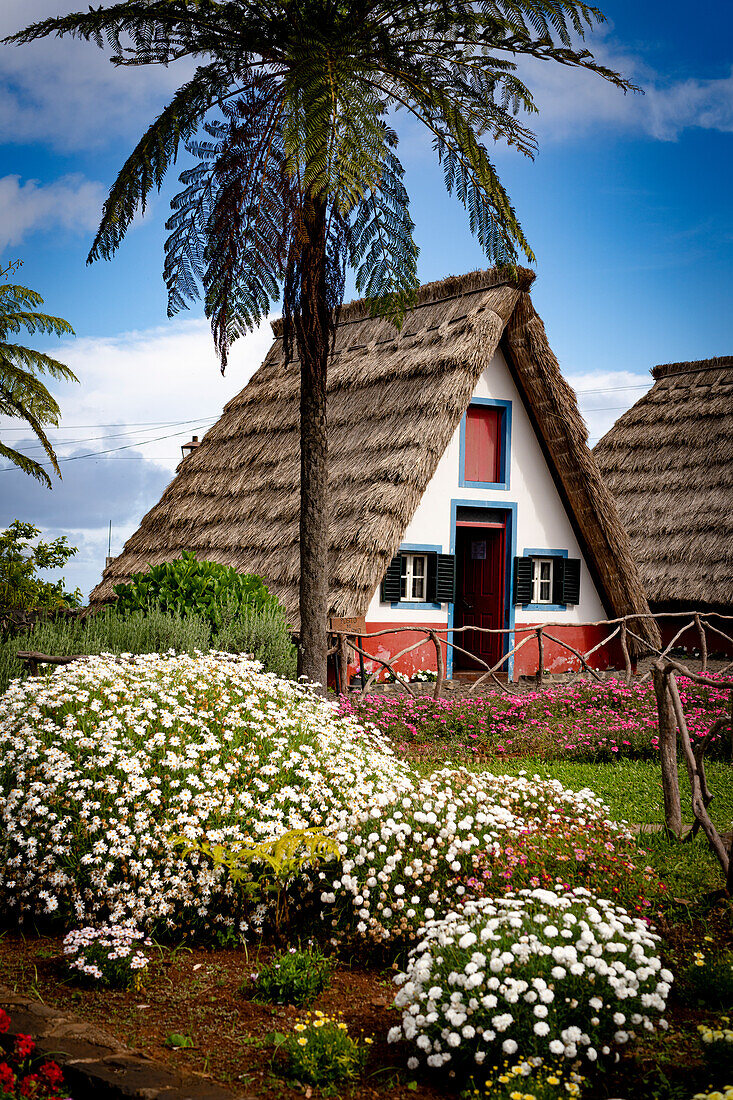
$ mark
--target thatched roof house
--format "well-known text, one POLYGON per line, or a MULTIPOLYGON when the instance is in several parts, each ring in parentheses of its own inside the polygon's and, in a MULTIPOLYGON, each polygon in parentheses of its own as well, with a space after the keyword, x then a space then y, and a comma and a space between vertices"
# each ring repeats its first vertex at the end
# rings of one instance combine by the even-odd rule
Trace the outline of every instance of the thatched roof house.
POLYGON ((614 497, 630 539, 650 603, 655 607, 733 610, 733 355, 705 360, 661 365, 653 368, 654 387, 624 414, 594 448, 595 458, 614 497))
MULTIPOLYGON (((497 355, 504 356, 550 472, 606 611, 612 615, 647 610, 644 592, 616 509, 586 443, 587 433, 572 390, 564 380, 528 293, 534 274, 520 270, 518 278, 494 269, 424 285, 400 333, 385 320, 373 319, 361 300, 342 307, 328 385, 332 614, 364 615, 448 446, 458 430, 479 381, 497 355)), ((152 564, 178 557, 183 550, 263 576, 285 604, 292 621, 297 624, 299 475, 299 363, 284 363, 280 323, 273 324, 275 340, 258 372, 228 405, 117 557, 107 568, 91 599, 98 602, 111 598, 113 585, 152 564)))

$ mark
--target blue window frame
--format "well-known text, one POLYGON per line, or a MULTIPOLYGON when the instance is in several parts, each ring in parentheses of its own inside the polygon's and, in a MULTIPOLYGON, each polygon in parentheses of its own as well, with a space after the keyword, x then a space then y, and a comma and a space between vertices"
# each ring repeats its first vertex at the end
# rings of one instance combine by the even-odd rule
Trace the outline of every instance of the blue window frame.
MULTIPOLYGON (((440 602, 426 601, 413 601, 401 600, 399 601, 392 601, 390 605, 392 609, 400 609, 409 610, 413 609, 422 610, 440 610, 442 606, 440 602)), ((417 553, 415 554, 442 553, 442 545, 428 544, 420 544, 404 543, 399 546, 398 554, 417 553)))
MULTIPOLYGON (((568 551, 561 549, 533 548, 525 548, 523 552, 523 557, 536 558, 568 558, 568 551)), ((563 611, 567 610, 567 604, 541 603, 532 603, 522 604, 522 610, 535 611, 563 611)))
POLYGON ((512 401, 486 398, 473 398, 469 405, 491 407, 500 409, 499 438, 500 449, 499 470, 499 482, 479 482, 466 480, 465 475, 466 441, 466 414, 462 417, 460 427, 459 460, 459 487, 508 490, 510 486, 512 405, 512 401))

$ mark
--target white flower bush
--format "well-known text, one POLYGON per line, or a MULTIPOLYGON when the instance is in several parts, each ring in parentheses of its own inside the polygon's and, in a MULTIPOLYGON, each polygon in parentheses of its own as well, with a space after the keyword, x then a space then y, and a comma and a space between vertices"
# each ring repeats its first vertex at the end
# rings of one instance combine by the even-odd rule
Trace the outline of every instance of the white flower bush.
POLYGON ((66 964, 73 976, 104 985, 126 989, 132 987, 138 988, 150 961, 149 957, 141 950, 141 946, 151 946, 151 940, 132 925, 107 925, 100 927, 87 927, 71 930, 64 939, 63 948, 66 964))
POLYGON ((301 686, 262 672, 258 663, 225 654, 147 655, 117 659, 108 655, 77 661, 48 677, 14 682, 0 701, 0 907, 22 916, 55 914, 81 921, 133 922, 144 928, 194 931, 232 923, 232 885, 202 857, 183 859, 171 844, 177 836, 210 843, 253 844, 304 827, 342 828, 352 812, 401 789, 413 789, 411 773, 375 731, 365 732, 354 719, 337 717, 334 707, 301 686))
POLYGON ((608 821, 608 808, 588 790, 576 792, 564 788, 558 781, 470 772, 466 769, 443 769, 426 778, 416 778, 413 789, 403 789, 394 797, 382 793, 366 806, 356 809, 346 827, 338 833, 343 859, 341 871, 336 877, 327 868, 320 872, 322 916, 334 941, 356 939, 382 943, 395 939, 414 940, 425 922, 476 891, 504 892, 521 855, 522 835, 541 830, 557 839, 570 854, 595 831, 603 830, 603 836, 626 837, 626 829, 608 821), (479 882, 474 878, 479 864, 490 877, 479 882))
POLYGON ((389 1042, 405 1040, 415 1049, 409 1065, 415 1069, 422 1060, 430 1067, 464 1068, 491 1065, 508 1055, 520 1058, 583 1058, 592 1062, 635 1037, 637 1031, 667 1027, 662 1014, 673 977, 657 957, 659 937, 650 932, 645 922, 581 888, 562 893, 545 890, 526 890, 502 898, 471 901, 440 919, 428 921, 420 942, 411 949, 406 970, 394 979, 401 987, 394 1001, 403 1011, 401 1026, 391 1028, 389 1042))

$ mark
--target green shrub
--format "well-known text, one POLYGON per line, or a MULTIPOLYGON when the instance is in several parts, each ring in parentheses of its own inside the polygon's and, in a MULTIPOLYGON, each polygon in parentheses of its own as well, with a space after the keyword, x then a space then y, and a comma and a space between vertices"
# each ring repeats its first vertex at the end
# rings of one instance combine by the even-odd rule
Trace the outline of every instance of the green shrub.
POLYGON ((289 1075, 301 1082, 323 1087, 329 1087, 358 1076, 364 1068, 371 1039, 366 1039, 362 1046, 348 1034, 347 1025, 336 1016, 330 1018, 318 1011, 304 1023, 298 1023, 283 1045, 289 1060, 289 1075))
POLYGON ((317 947, 304 951, 292 948, 275 956, 269 964, 263 967, 254 979, 255 994, 253 999, 258 1002, 304 1006, 312 1004, 316 997, 329 985, 332 967, 332 963, 317 947))
POLYGON ((704 951, 695 951, 693 963, 683 972, 682 989, 688 1000, 712 1008, 733 1009, 733 951, 728 950, 717 953, 708 948, 704 951))
POLYGON ((11 679, 19 677, 23 674, 23 666, 16 656, 17 652, 27 650, 53 655, 166 652, 170 650, 190 653, 209 650, 211 633, 208 621, 194 615, 184 617, 155 609, 147 613, 135 612, 126 617, 119 615, 114 608, 110 607, 81 619, 42 620, 27 632, 0 642, 0 693, 5 691, 11 679))
POLYGON ((259 610, 282 607, 276 597, 271 594, 258 576, 238 573, 235 569, 218 563, 198 560, 193 552, 184 552, 180 559, 152 566, 148 571, 133 574, 129 583, 115 585, 116 609, 123 615, 155 608, 182 616, 195 614, 208 619, 213 629, 218 629, 222 621, 222 612, 227 607, 229 615, 235 615, 246 608, 259 610))
POLYGON ((237 613, 229 602, 223 609, 221 623, 215 640, 217 648, 224 651, 250 654, 262 663, 264 670, 288 679, 294 679, 297 672, 297 651, 292 642, 284 611, 280 605, 276 603, 259 608, 244 607, 237 613))

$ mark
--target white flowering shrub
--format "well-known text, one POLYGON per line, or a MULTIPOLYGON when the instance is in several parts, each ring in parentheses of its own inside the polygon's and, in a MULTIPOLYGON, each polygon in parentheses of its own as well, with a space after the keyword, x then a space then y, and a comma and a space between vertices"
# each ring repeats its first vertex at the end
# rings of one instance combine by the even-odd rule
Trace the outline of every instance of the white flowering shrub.
POLYGON ((350 938, 380 943, 415 939, 422 925, 460 899, 500 893, 517 886, 555 884, 555 872, 561 869, 564 883, 568 875, 592 873, 592 863, 585 857, 590 845, 613 847, 624 842, 627 830, 608 821, 608 808, 588 790, 573 792, 554 780, 443 769, 390 797, 380 794, 370 805, 356 809, 346 828, 338 834, 343 858, 342 869, 336 877, 327 867, 320 874, 324 921, 334 940, 350 938), (546 842, 542 851, 534 850, 528 867, 526 845, 540 837, 546 842))
POLYGON ((66 965, 73 976, 97 984, 121 989, 138 988, 151 959, 142 951, 141 946, 151 946, 151 940, 132 925, 107 925, 100 927, 87 927, 71 930, 63 940, 63 949, 66 965))
POLYGON ((108 655, 76 662, 47 677, 13 683, 0 702, 0 907, 21 916, 57 914, 74 922, 131 921, 144 928, 200 930, 233 923, 234 891, 224 874, 202 856, 183 857, 171 845, 176 836, 213 843, 253 845, 293 829, 342 826, 353 811, 412 783, 408 768, 372 730, 368 735, 355 720, 337 717, 334 707, 299 685, 262 672, 258 663, 212 652, 204 656, 151 654, 118 660, 108 655))
POLYGON ((562 894, 545 890, 524 891, 498 899, 480 899, 427 924, 422 939, 410 951, 406 970, 394 979, 401 987, 394 1001, 403 1011, 401 1026, 390 1029, 389 1041, 407 1040, 414 1049, 410 1069, 424 1061, 428 1065, 472 1072, 487 1061, 487 1068, 508 1055, 523 1058, 584 1058, 592 1062, 635 1037, 636 1030, 667 1026, 662 1018, 673 975, 662 967, 657 951, 659 937, 650 932, 645 922, 580 887, 562 894))

